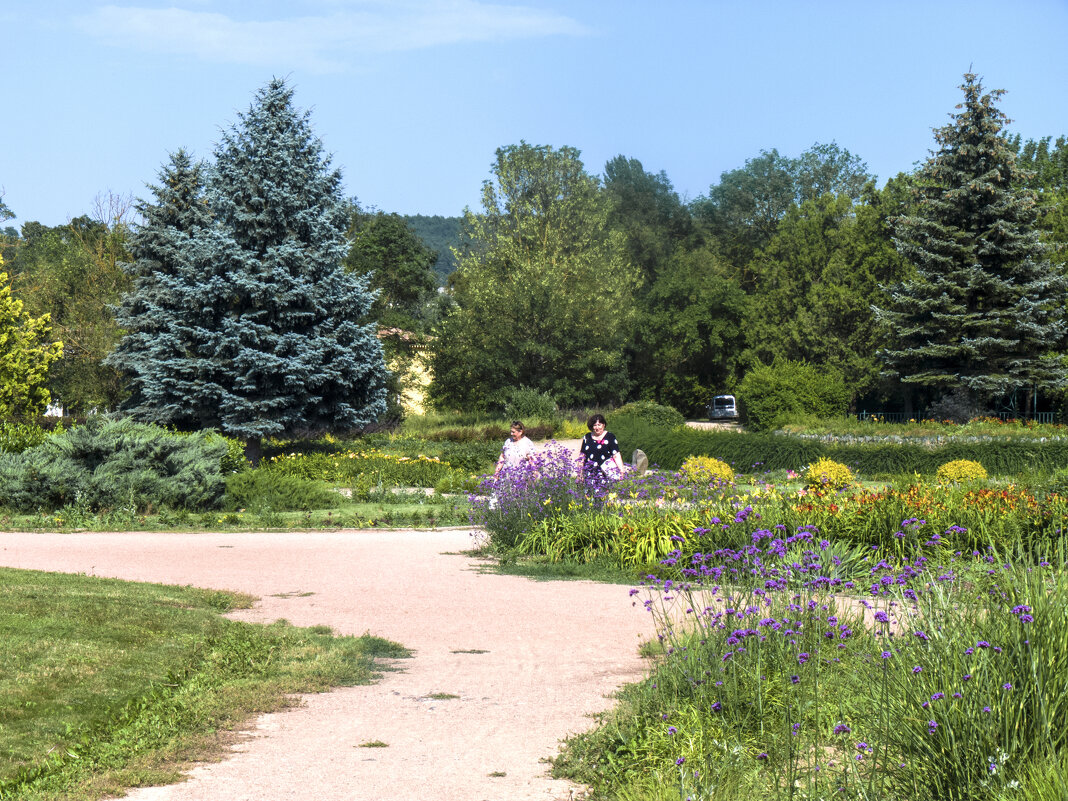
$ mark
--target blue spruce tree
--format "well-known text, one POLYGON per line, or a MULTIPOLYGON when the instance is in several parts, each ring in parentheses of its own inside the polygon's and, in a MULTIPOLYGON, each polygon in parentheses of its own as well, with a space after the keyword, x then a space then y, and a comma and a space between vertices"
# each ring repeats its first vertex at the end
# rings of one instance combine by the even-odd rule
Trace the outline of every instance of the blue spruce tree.
POLYGON ((896 219, 895 244, 902 255, 915 266, 915 276, 889 288, 889 304, 875 311, 892 335, 892 344, 881 352, 889 373, 932 392, 962 391, 973 399, 1012 398, 1017 391, 1061 389, 1068 380, 1068 370, 1059 355, 1068 340, 1064 299, 1068 286, 1063 265, 1048 260, 1049 248, 1040 242, 1034 193, 1021 188, 1022 178, 1013 150, 1002 129, 1008 121, 996 104, 1003 90, 984 93, 980 80, 972 73, 964 75, 964 100, 950 123, 934 132, 939 148, 916 174, 917 204, 913 213, 896 219))
POLYGON ((123 324, 130 332, 112 359, 133 375, 136 402, 131 408, 137 417, 193 428, 213 428, 245 440, 248 458, 258 462, 261 438, 359 427, 374 421, 385 409, 386 370, 374 327, 364 321, 374 298, 365 279, 346 272, 341 264, 347 252, 347 206, 340 193, 341 178, 311 130, 308 113, 294 110, 291 90, 277 78, 259 91, 249 111, 222 137, 209 173, 203 210, 190 183, 180 192, 168 192, 171 180, 179 177, 176 163, 163 173, 164 187, 154 190, 159 204, 136 238, 134 272, 140 276, 133 294, 123 303, 123 324), (153 351, 157 319, 166 319, 172 342, 153 351), (193 208, 211 213, 211 222, 194 214, 193 208), (160 260, 157 245, 174 259, 160 260), (157 285, 167 291, 152 295, 157 285))
POLYGON ((130 416, 143 421, 171 424, 184 428, 198 428, 200 421, 195 407, 185 402, 199 370, 197 354, 209 343, 188 302, 201 277, 191 261, 193 239, 211 225, 212 217, 204 196, 204 166, 194 162, 184 150, 177 151, 159 175, 161 185, 150 187, 156 203, 140 202, 137 207, 145 222, 132 233, 128 248, 136 260, 124 266, 134 281, 132 291, 123 298, 116 310, 116 323, 128 332, 105 361, 128 376, 132 396, 123 405, 130 416))

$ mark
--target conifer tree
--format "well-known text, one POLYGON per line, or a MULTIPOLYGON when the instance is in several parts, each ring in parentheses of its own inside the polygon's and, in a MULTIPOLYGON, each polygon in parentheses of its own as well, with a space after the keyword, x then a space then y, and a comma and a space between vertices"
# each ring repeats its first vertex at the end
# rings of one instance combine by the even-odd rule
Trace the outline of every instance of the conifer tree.
MULTIPOLYGON (((358 427, 374 421, 385 409, 385 365, 373 326, 364 320, 374 299, 365 279, 345 272, 347 208, 340 191, 341 173, 331 169, 321 142, 313 135, 308 114, 294 109, 291 89, 277 78, 259 91, 251 107, 222 138, 209 173, 205 196, 212 220, 206 225, 189 174, 182 179, 180 190, 166 186, 156 191, 158 206, 138 236, 136 273, 152 274, 123 306, 132 312, 124 320, 131 333, 115 360, 135 374, 138 387, 137 417, 194 428, 214 428, 246 440, 249 459, 258 460, 261 437, 358 427), (173 338, 154 356, 141 332, 153 330, 153 293, 159 287, 172 321, 173 338)), ((180 177, 174 161, 163 182, 180 177)))
POLYGON ((116 309, 116 322, 128 332, 105 361, 128 375, 132 395, 123 406, 132 417, 145 421, 174 424, 183 427, 196 427, 200 419, 195 406, 186 402, 199 370, 197 354, 209 345, 207 330, 201 327, 189 304, 190 294, 200 278, 192 258, 194 238, 211 225, 212 217, 204 195, 204 167, 182 149, 171 155, 169 164, 159 172, 160 186, 149 186, 156 203, 140 202, 137 207, 145 222, 132 234, 128 247, 136 260, 124 266, 135 282, 133 290, 124 297, 116 309))
POLYGON ((877 314, 888 325, 894 344, 881 353, 889 371, 905 382, 945 392, 963 389, 977 399, 1005 396, 1018 389, 1062 387, 1067 371, 1055 353, 1066 341, 1064 298, 1068 284, 1061 265, 1050 264, 1036 228, 1036 206, 1033 194, 1021 187, 1014 151, 1002 130, 1008 119, 995 105, 1004 90, 985 93, 975 74, 964 75, 964 101, 950 123, 934 132, 938 147, 916 176, 918 204, 914 213, 895 220, 896 248, 917 269, 914 277, 889 288, 890 300, 877 314))

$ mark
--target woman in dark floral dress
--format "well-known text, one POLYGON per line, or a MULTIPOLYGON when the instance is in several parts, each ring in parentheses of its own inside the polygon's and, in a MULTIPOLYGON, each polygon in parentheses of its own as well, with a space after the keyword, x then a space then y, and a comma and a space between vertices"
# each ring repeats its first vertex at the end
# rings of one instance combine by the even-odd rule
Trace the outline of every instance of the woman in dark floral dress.
POLYGON ((616 437, 606 430, 606 421, 603 415, 595 414, 588 419, 587 426, 590 432, 584 436, 580 446, 579 460, 580 464, 580 476, 587 484, 602 485, 613 479, 622 477, 624 466, 621 453, 616 437))

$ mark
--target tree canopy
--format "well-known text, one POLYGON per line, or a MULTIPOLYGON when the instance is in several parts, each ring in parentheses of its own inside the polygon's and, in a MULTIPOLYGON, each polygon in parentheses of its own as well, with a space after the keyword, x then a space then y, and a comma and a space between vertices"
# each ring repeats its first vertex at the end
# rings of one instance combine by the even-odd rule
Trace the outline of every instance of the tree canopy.
POLYGON ((465 212, 463 247, 457 251, 458 267, 455 278, 456 309, 445 318, 435 344, 433 394, 440 405, 482 408, 499 402, 507 390, 522 386, 549 393, 566 406, 622 400, 630 389, 622 350, 633 310, 633 294, 638 282, 636 272, 625 258, 620 235, 609 228, 610 206, 596 178, 587 173, 576 149, 523 144, 497 149, 492 178, 483 184, 481 213, 465 212))

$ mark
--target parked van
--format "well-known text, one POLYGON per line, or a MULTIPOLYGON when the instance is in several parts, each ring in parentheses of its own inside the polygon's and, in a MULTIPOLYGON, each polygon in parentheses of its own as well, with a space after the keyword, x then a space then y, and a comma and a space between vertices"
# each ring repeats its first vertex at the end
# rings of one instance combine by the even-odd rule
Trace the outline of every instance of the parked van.
POLYGON ((738 415, 735 398, 733 395, 718 395, 713 398, 711 403, 706 407, 707 415, 710 420, 737 419, 738 415))

